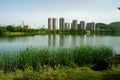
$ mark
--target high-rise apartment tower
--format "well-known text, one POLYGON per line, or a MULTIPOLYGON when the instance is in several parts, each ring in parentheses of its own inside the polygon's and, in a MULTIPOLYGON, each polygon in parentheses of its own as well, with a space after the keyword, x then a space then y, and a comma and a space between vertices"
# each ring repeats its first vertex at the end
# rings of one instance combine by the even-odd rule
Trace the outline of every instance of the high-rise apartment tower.
POLYGON ((77 20, 73 20, 72 27, 72 29, 77 29, 78 24, 77 26, 77 20))
POLYGON ((64 30, 65 28, 65 22, 64 18, 60 18, 59 21, 59 28, 60 30, 64 30))
POLYGON ((48 30, 52 30, 53 29, 53 25, 52 18, 48 18, 48 30))
POLYGON ((56 30, 57 28, 57 19, 55 18, 53 18, 53 30, 56 30))

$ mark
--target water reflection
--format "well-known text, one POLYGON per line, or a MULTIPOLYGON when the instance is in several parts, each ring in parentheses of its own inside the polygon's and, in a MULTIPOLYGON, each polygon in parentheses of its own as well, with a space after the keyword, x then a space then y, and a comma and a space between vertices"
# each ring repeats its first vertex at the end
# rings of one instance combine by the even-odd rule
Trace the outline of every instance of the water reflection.
POLYGON ((86 36, 85 34, 83 40, 84 38, 83 42, 84 40, 84 45, 88 44, 86 43, 87 41, 86 36))
POLYGON ((57 41, 56 36, 58 35, 50 35, 49 33, 48 38, 48 47, 56 47, 56 43, 57 41))
POLYGON ((52 47, 52 35, 48 35, 48 46, 51 47, 52 47))
POLYGON ((65 40, 65 35, 59 35, 59 44, 60 46, 64 46, 65 43, 64 38, 65 40))
POLYGON ((32 46, 33 47, 71 47, 75 46, 88 45, 94 45, 92 46, 99 45, 104 45, 114 48, 115 51, 120 52, 120 44, 119 39, 120 41, 120 36, 108 36, 102 35, 104 36, 98 35, 57 35, 53 34, 55 35, 40 35, 30 36, 26 36, 10 37, 0 37, 0 51, 3 50, 19 50, 19 49, 32 46))
POLYGON ((72 36, 68 35, 59 35, 59 46, 62 47, 67 47, 72 46, 70 44, 71 42, 70 37, 72 36))
POLYGON ((53 35, 53 47, 57 46, 56 45, 56 35, 53 35))
POLYGON ((96 39, 94 34, 92 37, 89 35, 81 35, 83 36, 75 35, 48 35, 48 47, 71 47, 72 46, 73 47, 83 45, 93 45, 94 46, 96 44, 95 39, 96 39))
POLYGON ((93 38, 93 46, 95 46, 96 41, 96 37, 94 33, 93 38))
POLYGON ((77 36, 75 35, 73 36, 72 34, 71 39, 71 46, 73 46, 73 47, 77 45, 78 43, 79 45, 79 41, 77 44, 77 36))
POLYGON ((9 37, 6 36, 4 37, 0 37, 0 43, 5 42, 11 42, 9 43, 16 42, 32 42, 34 38, 34 36, 7 36, 9 37))

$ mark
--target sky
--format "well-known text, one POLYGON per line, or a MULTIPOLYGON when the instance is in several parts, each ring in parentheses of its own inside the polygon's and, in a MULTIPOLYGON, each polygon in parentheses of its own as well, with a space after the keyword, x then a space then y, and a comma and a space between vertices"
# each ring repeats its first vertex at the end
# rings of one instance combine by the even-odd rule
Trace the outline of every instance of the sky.
POLYGON ((68 22, 72 22, 72 20, 77 19, 79 24, 79 21, 92 22, 100 22, 108 24, 115 21, 120 21, 120 10, 117 9, 117 7, 120 7, 120 0, 0 0, 0 25, 13 25, 11 24, 17 25, 21 25, 24 20, 25 25, 26 24, 28 24, 33 26, 33 28, 39 28, 44 25, 45 25, 46 28, 48 24, 48 17, 55 18, 59 19, 61 17, 65 18, 65 21, 68 22))

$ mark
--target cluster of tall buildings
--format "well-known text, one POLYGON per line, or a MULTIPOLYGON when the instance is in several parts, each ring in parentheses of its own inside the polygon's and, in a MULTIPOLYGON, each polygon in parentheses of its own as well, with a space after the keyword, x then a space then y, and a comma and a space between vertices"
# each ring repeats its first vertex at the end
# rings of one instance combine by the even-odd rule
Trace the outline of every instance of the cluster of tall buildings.
POLYGON ((58 26, 57 23, 58 25, 57 20, 56 18, 48 18, 48 29, 51 30, 56 30, 58 26))
POLYGON ((65 18, 59 18, 59 21, 58 20, 57 18, 48 18, 48 29, 51 30, 55 30, 60 29, 58 30, 63 30, 76 29, 77 30, 78 29, 91 30, 95 30, 95 23, 94 22, 86 23, 84 22, 86 21, 80 21, 80 22, 79 24, 77 20, 73 20, 72 23, 65 22, 65 18), (59 26, 58 27, 58 22, 59 22, 59 26))

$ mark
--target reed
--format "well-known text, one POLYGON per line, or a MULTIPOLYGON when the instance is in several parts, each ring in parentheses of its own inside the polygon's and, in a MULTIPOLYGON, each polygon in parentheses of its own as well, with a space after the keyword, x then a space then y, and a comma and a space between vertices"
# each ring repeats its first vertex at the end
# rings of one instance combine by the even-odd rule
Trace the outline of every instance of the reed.
POLYGON ((9 71, 13 71, 17 69, 24 70, 28 68, 35 70, 40 70, 40 69, 45 67, 46 66, 54 67, 57 66, 71 66, 75 65, 76 66, 93 65, 95 61, 100 60, 98 59, 103 59, 112 57, 113 56, 113 52, 112 48, 104 46, 83 46, 81 47, 76 47, 72 48, 74 47, 68 48, 34 48, 30 47, 32 48, 27 48, 14 53, 13 55, 5 53, 1 54, 2 56, 0 58, 0 65, 4 65, 2 66, 0 66, 0 69, 4 71, 4 72, 9 71))

